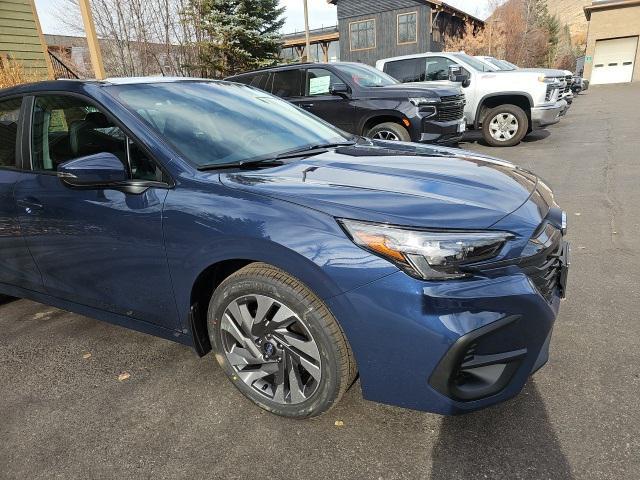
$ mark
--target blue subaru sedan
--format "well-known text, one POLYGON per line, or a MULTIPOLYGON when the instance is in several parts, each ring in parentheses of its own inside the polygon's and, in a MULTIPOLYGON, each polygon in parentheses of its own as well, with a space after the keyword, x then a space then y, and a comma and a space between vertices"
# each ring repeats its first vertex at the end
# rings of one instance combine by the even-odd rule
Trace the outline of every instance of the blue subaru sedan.
POLYGON ((529 377, 547 361, 552 328, 566 287, 568 245, 564 240, 566 217, 547 186, 534 174, 503 161, 461 150, 356 138, 265 92, 234 83, 191 79, 129 79, 125 80, 44 82, 0 91, 0 294, 33 300, 182 343, 204 357, 210 350, 232 383, 255 404, 275 414, 299 418, 317 416, 334 406, 359 375, 365 399, 444 415, 475 411, 517 395, 529 377))

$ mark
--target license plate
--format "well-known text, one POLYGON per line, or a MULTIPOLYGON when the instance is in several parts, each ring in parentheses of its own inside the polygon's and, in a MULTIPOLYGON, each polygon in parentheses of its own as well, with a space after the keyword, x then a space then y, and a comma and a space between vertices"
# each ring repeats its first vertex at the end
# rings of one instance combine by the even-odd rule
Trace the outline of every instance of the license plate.
POLYGON ((458 132, 461 133, 465 132, 466 128, 466 124, 465 122, 461 122, 458 126, 458 132))
POLYGON ((560 266, 559 289, 560 297, 565 299, 566 295, 566 290, 568 275, 568 271, 570 264, 570 246, 568 242, 564 242, 562 252, 560 256, 560 266))

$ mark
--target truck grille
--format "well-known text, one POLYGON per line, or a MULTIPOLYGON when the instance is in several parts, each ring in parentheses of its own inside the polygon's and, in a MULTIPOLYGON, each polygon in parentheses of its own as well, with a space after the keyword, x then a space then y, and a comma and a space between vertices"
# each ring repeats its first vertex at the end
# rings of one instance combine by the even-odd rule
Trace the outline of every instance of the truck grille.
POLYGON ((459 95, 441 97, 441 102, 436 109, 438 109, 437 120, 443 122, 456 120, 460 120, 464 117, 465 97, 463 93, 459 95))

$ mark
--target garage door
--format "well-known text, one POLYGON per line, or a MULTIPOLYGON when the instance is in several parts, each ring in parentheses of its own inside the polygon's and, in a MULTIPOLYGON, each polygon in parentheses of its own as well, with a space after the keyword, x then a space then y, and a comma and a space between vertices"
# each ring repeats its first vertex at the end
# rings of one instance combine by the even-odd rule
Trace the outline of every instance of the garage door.
POLYGON ((635 58, 638 45, 638 36, 607 40, 601 40, 597 41, 593 60, 593 69, 591 79, 591 84, 621 83, 631 82, 633 74, 635 58))

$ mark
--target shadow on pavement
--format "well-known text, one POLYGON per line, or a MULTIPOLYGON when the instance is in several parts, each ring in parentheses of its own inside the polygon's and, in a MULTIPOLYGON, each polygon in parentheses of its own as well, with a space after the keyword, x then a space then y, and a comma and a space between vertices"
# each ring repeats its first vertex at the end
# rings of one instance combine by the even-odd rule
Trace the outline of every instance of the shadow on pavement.
MULTIPOLYGON (((470 130, 465 133, 464 137, 457 147, 465 149, 465 145, 475 143, 486 147, 490 146, 484 141, 481 130, 470 130)), ((552 133, 547 129, 538 129, 525 136, 522 142, 527 143, 533 143, 548 138, 552 133)))
POLYGON ((442 422, 437 440, 433 449, 432 480, 483 479, 544 479, 563 480, 572 478, 571 468, 567 459, 562 452, 559 441, 555 433, 545 409, 543 400, 534 384, 530 382, 519 396, 504 404, 472 414, 454 417, 445 417, 442 422))
POLYGON ((549 137, 552 133, 547 129, 539 129, 532 132, 525 136, 522 142, 526 143, 530 143, 545 139, 549 137))

